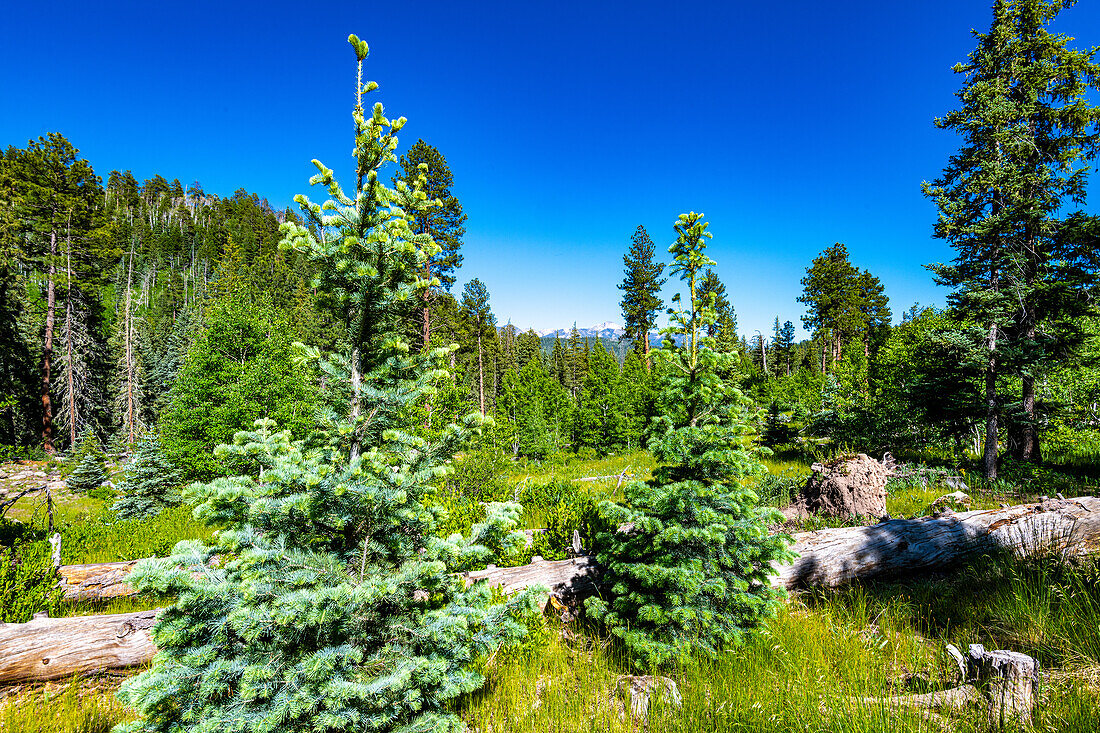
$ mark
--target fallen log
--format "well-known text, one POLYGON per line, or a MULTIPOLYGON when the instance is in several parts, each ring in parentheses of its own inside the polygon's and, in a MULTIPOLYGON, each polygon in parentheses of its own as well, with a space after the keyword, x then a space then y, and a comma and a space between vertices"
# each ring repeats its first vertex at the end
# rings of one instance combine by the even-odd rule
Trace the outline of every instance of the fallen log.
POLYGON ((107 599, 132 595, 137 592, 124 581, 138 561, 104 563, 73 565, 63 565, 58 568, 64 600, 86 600, 107 599))
MULTIPOLYGON (((974 556, 997 551, 1010 551, 1020 556, 1054 553, 1069 557, 1100 550, 1100 499, 1091 496, 1072 499, 1057 499, 997 509, 950 513, 910 520, 895 519, 868 526, 828 529, 794 534, 793 550, 801 556, 793 564, 778 567, 772 583, 792 590, 811 586, 836 587, 852 581, 951 567, 974 556)), ((136 561, 127 562, 60 566, 66 600, 120 597, 135 593, 124 581, 136 561)), ((541 563, 538 569, 498 568, 466 574, 472 581, 493 577, 493 583, 512 591, 538 582, 551 587, 558 583, 567 583, 572 572, 582 582, 592 574, 595 565, 579 559, 541 563)))
POLYGON ((836 587, 852 581, 904 575, 924 571, 946 569, 983 554, 1009 552, 1021 557, 1050 554, 1066 557, 1079 556, 1100 550, 1100 500, 1092 496, 1065 500, 1058 499, 998 509, 943 514, 911 520, 893 519, 868 526, 830 529, 794 534, 793 550, 800 555, 791 565, 778 566, 772 584, 792 589, 811 587, 836 587))
POLYGON ((154 622, 156 610, 131 613, 65 618, 37 617, 26 623, 0 623, 0 684, 17 682, 61 679, 75 675, 136 666, 148 663, 156 652, 149 631, 154 622))
MULTIPOLYGON (((889 520, 872 526, 830 529, 795 534, 793 548, 800 556, 793 564, 779 567, 772 583, 792 590, 812 586, 836 587, 854 580, 879 578, 947 568, 986 552, 1009 551, 1021 556, 1055 553, 1068 558, 1100 550, 1100 498, 1083 497, 1069 500, 1054 500, 993 510, 981 510, 910 520, 889 520)), ((0 682, 30 679, 54 679, 74 674, 131 666, 149 661, 155 652, 147 632, 156 611, 57 619, 36 619, 26 624, 0 624, 0 682)), ((490 568, 463 574, 469 582, 487 582, 509 593, 534 585, 545 585, 562 608, 574 608, 580 600, 594 592, 598 582, 598 568, 593 557, 583 556, 562 561, 540 561, 514 568, 490 568)), ((88 578, 101 577, 89 572, 88 578)))

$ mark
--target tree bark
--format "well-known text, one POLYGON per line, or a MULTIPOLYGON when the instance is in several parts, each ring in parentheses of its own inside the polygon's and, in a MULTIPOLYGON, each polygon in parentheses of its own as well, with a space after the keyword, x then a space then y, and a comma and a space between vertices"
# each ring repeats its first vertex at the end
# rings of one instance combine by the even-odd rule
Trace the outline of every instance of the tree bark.
POLYGON ((483 370, 482 345, 482 337, 480 324, 478 324, 478 362, 479 384, 479 405, 481 414, 485 415, 484 375, 483 370))
MULTIPOLYGON (((1100 550, 1100 498, 1081 497, 989 510, 980 510, 909 520, 895 519, 868 526, 836 528, 794 534, 792 550, 800 555, 791 565, 778 566, 772 583, 792 590, 810 586, 837 587, 852 581, 903 575, 947 568, 984 553, 1007 551, 1023 556, 1054 552, 1072 557, 1100 550)), ((543 562, 512 568, 493 568, 464 574, 470 581, 485 580, 510 592, 538 582, 551 588, 580 579, 596 577, 595 559, 588 555, 568 560, 543 562)), ((59 570, 66 599, 94 599, 131 595, 134 591, 124 583, 127 573, 137 561, 61 566, 59 570)))
POLYGON ((57 239, 56 230, 50 230, 50 259, 47 278, 47 307, 43 354, 42 381, 40 393, 42 408, 42 428, 43 448, 46 453, 51 455, 55 452, 54 445, 54 435, 53 414, 51 398, 53 339, 55 323, 56 299, 56 267, 57 239))
POLYGON ((997 478, 998 428, 998 422, 999 402, 996 389, 997 369, 996 351, 997 339, 997 325, 994 321, 990 327, 988 339, 988 353, 985 372, 986 432, 983 454, 983 463, 985 478, 990 481, 997 478))
POLYGON ((64 600, 98 600, 133 595, 137 592, 126 583, 126 578, 138 561, 131 561, 100 563, 77 565, 63 565, 58 568, 64 600))
POLYGON ((67 233, 66 271, 67 277, 65 328, 66 354, 66 371, 70 446, 70 450, 76 446, 78 437, 77 432, 78 420, 73 358, 73 306, 71 252, 71 227, 67 233))
POLYGON ((149 632, 156 615, 155 611, 55 619, 38 617, 25 624, 0 623, 0 684, 69 678, 75 675, 136 666, 150 662, 156 650, 149 632))

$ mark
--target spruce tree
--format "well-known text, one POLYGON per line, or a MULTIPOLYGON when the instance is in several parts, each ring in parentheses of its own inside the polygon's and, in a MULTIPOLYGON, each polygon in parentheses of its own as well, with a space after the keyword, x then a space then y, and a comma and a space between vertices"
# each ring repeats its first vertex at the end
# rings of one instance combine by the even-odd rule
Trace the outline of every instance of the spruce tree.
POLYGON ((701 300, 698 292, 703 268, 715 264, 704 252, 709 233, 700 213, 679 216, 671 271, 687 283, 688 298, 684 306, 670 309, 670 326, 664 330, 663 348, 656 353, 665 370, 660 409, 650 447, 659 464, 651 481, 628 484, 625 505, 603 502, 599 512, 611 530, 597 535, 597 557, 604 569, 605 597, 586 600, 587 610, 621 641, 638 669, 647 670, 689 658, 695 649, 712 656, 737 644, 746 632, 761 625, 778 607, 780 592, 768 585, 772 562, 791 558, 786 548, 790 537, 768 534, 767 523, 777 519, 774 510, 759 507, 756 495, 742 484, 742 478, 764 470, 751 445, 748 400, 719 376, 735 355, 717 350, 705 328, 715 321, 713 293, 701 300))
POLYGON ((118 487, 121 498, 111 507, 123 519, 151 516, 170 506, 174 506, 180 503, 179 487, 183 482, 177 469, 168 460, 155 434, 148 434, 139 441, 124 472, 123 478, 118 487))
MULTIPOLYGON (((306 221, 283 223, 284 244, 313 257, 321 287, 345 326, 347 351, 329 356, 302 346, 300 358, 317 362, 326 375, 328 405, 317 442, 308 446, 263 419, 218 452, 249 468, 244 474, 188 487, 197 515, 220 527, 210 547, 195 541, 178 543, 171 558, 145 561, 129 577, 138 589, 171 592, 177 600, 159 614, 151 635, 159 651, 152 669, 127 682, 120 695, 141 717, 119 730, 182 733, 204 731, 354 732, 359 731, 459 731, 463 726, 446 704, 482 685, 473 663, 524 631, 515 616, 533 605, 534 591, 497 604, 484 583, 469 587, 447 572, 488 555, 480 537, 437 539, 434 529, 442 510, 425 507, 432 485, 450 472, 447 463, 484 419, 475 414, 443 431, 437 441, 415 435, 419 404, 445 380, 449 348, 422 353, 403 338, 410 308, 426 283, 416 274, 438 247, 410 227, 412 212, 429 203, 423 192, 400 181, 393 190, 381 183, 379 168, 393 161, 402 119, 388 120, 380 103, 365 114, 360 98, 378 87, 361 79, 367 44, 350 35, 358 63, 354 150, 357 163, 354 191, 348 196, 321 162, 312 182, 328 188, 329 201, 318 205, 299 195, 306 221)), ((515 505, 493 506, 480 532, 492 544, 514 523, 515 505)))
POLYGON ((657 312, 662 306, 660 290, 665 281, 662 275, 665 264, 653 261, 654 245, 644 227, 639 225, 632 237, 630 250, 623 258, 626 270, 623 282, 617 287, 624 292, 620 303, 624 321, 625 337, 633 342, 635 351, 643 356, 646 368, 650 367, 649 333, 655 325, 657 312))
POLYGON ((439 281, 423 291, 420 312, 421 337, 425 350, 430 346, 431 326, 431 308, 434 294, 439 288, 448 292, 455 283, 455 271, 461 266, 463 257, 460 251, 465 230, 464 224, 468 217, 463 212, 461 204, 452 191, 453 175, 442 152, 420 138, 400 160, 401 172, 394 180, 394 185, 399 178, 411 187, 422 174, 424 178, 422 189, 429 199, 440 202, 438 206, 428 207, 416 212, 412 224, 415 233, 430 235, 440 251, 426 259, 421 274, 425 280, 439 281), (427 168, 421 171, 422 164, 427 168))
POLYGON ((489 293, 483 282, 476 278, 466 284, 463 290, 461 304, 461 311, 464 318, 469 341, 477 357, 473 364, 472 375, 475 379, 474 391, 481 414, 486 414, 487 403, 486 398, 488 383, 486 378, 487 368, 487 341, 495 337, 495 317, 492 313, 489 304, 489 293))
POLYGON ((105 466, 106 458, 98 438, 93 429, 89 426, 84 431, 71 459, 75 468, 66 480, 67 486, 74 491, 83 493, 99 487, 107 480, 105 466))
POLYGON ((935 121, 938 128, 954 131, 963 142, 938 179, 923 188, 940 210, 934 236, 947 240, 957 251, 952 264, 931 266, 939 282, 954 289, 949 302, 980 326, 966 333, 975 347, 985 351, 985 438, 983 461, 986 478, 996 478, 1003 397, 998 384, 1006 374, 1015 373, 1021 380, 1022 431, 1017 437, 1022 459, 1039 457, 1034 385, 1048 358, 1066 345, 1056 334, 1071 337, 1090 299, 1085 295, 1094 278, 1093 247, 1071 233, 1081 218, 1061 218, 1063 207, 1084 203, 1089 161, 1100 143, 1100 109, 1088 97, 1100 84, 1100 66, 1093 62, 1097 50, 1080 51, 1068 48, 1068 37, 1051 33, 1047 27, 1062 9, 1073 6, 1072 0, 997 0, 993 7, 993 20, 988 33, 975 33, 977 48, 953 70, 966 78, 957 94, 961 106, 935 121))

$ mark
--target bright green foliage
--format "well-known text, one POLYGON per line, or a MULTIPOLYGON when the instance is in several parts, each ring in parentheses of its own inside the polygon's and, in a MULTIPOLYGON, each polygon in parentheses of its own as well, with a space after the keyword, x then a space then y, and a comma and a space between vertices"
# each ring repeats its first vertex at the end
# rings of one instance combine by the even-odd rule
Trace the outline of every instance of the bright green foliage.
POLYGON ((27 534, 26 526, 12 523, 0 517, 0 623, 23 623, 29 621, 35 613, 42 611, 55 613, 61 601, 61 592, 56 571, 51 562, 50 546, 44 541, 32 541, 23 536, 27 534))
POLYGON ((179 487, 183 482, 176 468, 168 461, 156 436, 151 433, 140 440, 127 466, 118 489, 122 496, 112 507, 120 517, 126 519, 147 516, 158 513, 165 508, 180 503, 179 487))
POLYGON ((214 301, 207 310, 204 327, 189 350, 171 393, 170 402, 160 421, 160 433, 172 462, 181 468, 186 477, 204 479, 235 469, 231 466, 219 465, 212 455, 216 445, 231 442, 234 432, 247 428, 259 417, 273 418, 297 437, 303 437, 312 428, 317 399, 308 369, 293 359, 291 329, 284 316, 274 309, 268 300, 259 296, 249 297, 246 290, 214 301))
POLYGON ((588 611, 622 641, 637 668, 644 670, 688 658, 695 649, 711 655, 737 644, 745 633, 775 613, 780 593, 767 583, 773 561, 789 558, 788 537, 768 534, 766 523, 775 519, 775 511, 759 507, 755 494, 741 484, 744 477, 764 470, 749 444, 750 422, 743 395, 719 377, 732 354, 719 351, 705 329, 717 319, 712 296, 700 300, 698 291, 702 270, 714 264, 704 252, 709 233, 700 213, 681 214, 675 228, 679 236, 670 249, 675 259, 671 270, 688 284, 689 300, 686 308, 670 309, 671 326, 664 330, 664 345, 658 356, 665 375, 655 433, 649 444, 660 465, 651 481, 628 484, 624 506, 604 501, 599 510, 611 529, 597 537, 597 557, 605 569, 606 596, 586 601, 588 611), (682 345, 676 346, 673 336, 682 336, 682 345))
POLYGON ((507 371, 502 380, 502 392, 499 402, 499 415, 513 426, 513 454, 536 458, 544 458, 564 448, 570 439, 570 426, 572 421, 573 405, 569 395, 561 384, 550 376, 537 358, 533 358, 517 372, 507 371))
POLYGON ((598 339, 588 358, 588 369, 577 406, 575 429, 577 447, 604 448, 614 448, 625 444, 627 427, 623 404, 620 400, 622 379, 619 367, 613 355, 604 348, 598 339))
POLYGON ((881 336, 882 331, 889 325, 891 316, 881 282, 867 271, 861 271, 850 263, 846 245, 837 242, 814 259, 802 281, 804 289, 798 301, 807 304, 807 313, 802 319, 805 327, 828 341, 832 364, 839 362, 845 345, 858 338, 868 351, 872 336, 881 336))
MULTIPOLYGON (((139 589, 171 592, 177 600, 160 614, 152 633, 159 653, 152 669, 124 685, 121 695, 142 717, 120 730, 182 733, 256 731, 352 733, 356 731, 445 732, 463 728, 447 705, 483 684, 473 665, 526 632, 520 617, 533 609, 536 589, 500 603, 483 583, 469 588, 447 572, 493 552, 476 540, 506 544, 518 507, 496 506, 474 539, 435 537, 438 512, 424 505, 433 485, 448 473, 447 463, 483 419, 476 415, 430 439, 413 434, 423 400, 450 376, 443 368, 449 349, 421 353, 402 338, 411 306, 428 282, 417 276, 436 245, 410 229, 410 211, 426 203, 422 193, 398 180, 396 192, 381 184, 378 168, 394 160, 395 133, 405 120, 389 121, 378 104, 367 118, 358 104, 354 111, 357 176, 353 195, 346 195, 323 164, 312 181, 326 185, 331 200, 319 206, 299 196, 309 227, 292 221, 283 225, 286 244, 313 257, 320 273, 318 284, 346 327, 349 354, 327 358, 310 349, 299 350, 323 369, 331 412, 323 416, 321 437, 308 446, 263 418, 217 452, 243 473, 186 489, 197 515, 220 527, 210 547, 197 542, 178 543, 171 558, 143 562, 130 577, 139 589)), ((359 64, 358 97, 378 86, 361 80, 367 44, 350 36, 359 64)))
POLYGON ((106 457, 97 436, 91 428, 86 428, 82 436, 79 444, 71 460, 75 468, 65 481, 72 490, 79 492, 86 492, 99 487, 107 480, 105 465, 106 457))

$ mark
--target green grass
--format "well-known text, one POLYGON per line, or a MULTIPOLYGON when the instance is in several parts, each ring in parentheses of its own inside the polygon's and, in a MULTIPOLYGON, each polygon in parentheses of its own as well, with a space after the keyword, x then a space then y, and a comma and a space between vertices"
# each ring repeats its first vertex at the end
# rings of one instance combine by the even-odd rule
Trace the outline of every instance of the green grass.
MULTIPOLYGON (((990 648, 1008 648, 1037 656, 1049 672, 1041 688, 1035 729, 1053 731, 1100 731, 1100 689, 1090 682, 1098 668, 1093 644, 1084 638, 1098 629, 1100 588, 1085 569, 987 559, 956 577, 918 583, 859 587, 792 598, 767 629, 720 658, 670 672, 684 697, 683 709, 654 713, 650 731, 941 731, 940 725, 915 713, 891 709, 881 702, 864 700, 954 686, 955 672, 943 644, 983 642, 990 648)), ((556 637, 540 655, 512 661, 490 671, 490 685, 464 701, 459 711, 470 727, 479 731, 613 731, 640 730, 603 701, 616 676, 628 670, 613 648, 587 636, 569 644, 556 637)), ((988 731, 983 711, 974 709, 944 720, 955 731, 988 731)))
POLYGON ((62 537, 62 564, 78 564, 141 559, 145 557, 167 555, 176 542, 186 539, 209 539, 212 533, 211 528, 193 518, 189 505, 170 508, 152 517, 126 520, 119 520, 112 514, 101 507, 89 511, 81 517, 67 517, 56 522, 62 537))
POLYGON ((97 689, 85 690, 80 682, 74 682, 60 689, 53 685, 21 693, 0 701, 0 731, 7 733, 107 733, 116 725, 132 718, 131 714, 116 700, 113 691, 97 689))
MULTIPOLYGON (((1073 566, 1051 560, 1020 561, 984 558, 956 572, 891 583, 869 583, 836 590, 805 593, 791 599, 768 628, 721 658, 666 672, 676 680, 684 699, 683 709, 662 711, 656 702, 649 731, 901 731, 917 733, 950 729, 966 733, 990 730, 980 710, 972 710, 938 721, 862 699, 951 687, 955 670, 943 650, 948 641, 964 649, 971 643, 1023 652, 1039 658, 1045 673, 1036 714, 1035 731, 1100 731, 1100 571, 1095 563, 1073 566)), ((563 641, 556 626, 547 646, 497 660, 488 672, 489 685, 455 707, 471 729, 480 731, 639 731, 642 726, 620 718, 606 692, 628 668, 615 648, 589 629, 574 629, 573 641, 563 641)), ((155 554, 184 537, 208 537, 209 530, 191 521, 186 510, 171 510, 157 518, 116 525, 94 509, 65 521, 89 527, 73 532, 66 563, 126 559, 155 554)), ((127 717, 110 692, 80 694, 74 684, 65 692, 27 691, 0 702, 0 731, 105 731, 127 717)), ((618 476, 625 468, 640 479, 648 477, 655 463, 646 452, 523 467, 507 476, 513 486, 612 474, 616 478, 575 484, 594 497, 614 496, 618 476)), ((1038 477, 1022 475, 992 486, 971 482, 975 508, 1011 503, 1039 492, 1053 494, 1038 477)), ((936 484, 899 487, 887 499, 893 517, 926 514, 929 503, 950 489, 936 484)), ((164 599, 129 598, 69 604, 66 614, 117 613, 161 606, 164 599)), ((766 461, 771 472, 801 483, 810 472, 807 461, 773 457, 766 461)), ((540 518, 534 506, 528 516, 533 527, 540 518)))

